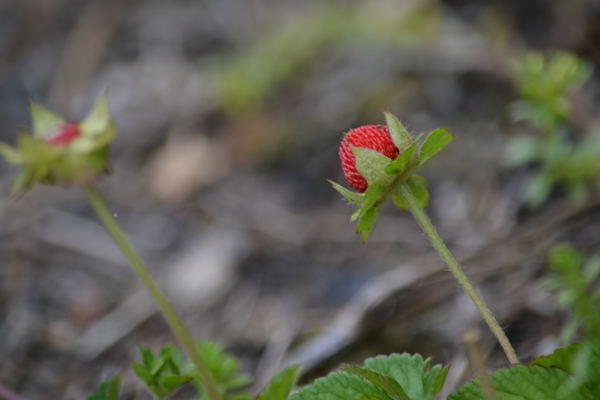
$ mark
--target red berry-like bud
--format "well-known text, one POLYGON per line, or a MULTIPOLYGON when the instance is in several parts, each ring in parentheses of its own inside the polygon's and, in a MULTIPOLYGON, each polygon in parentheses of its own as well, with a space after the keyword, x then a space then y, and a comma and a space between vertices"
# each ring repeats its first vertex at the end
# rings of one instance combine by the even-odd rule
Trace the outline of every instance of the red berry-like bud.
POLYGON ((79 127, 76 123, 68 122, 63 125, 59 127, 46 138, 47 143, 51 144, 55 146, 66 146, 81 135, 79 127))
POLYGON ((394 143, 387 127, 383 126, 367 125, 351 130, 345 134, 340 147, 339 154, 344 175, 347 181, 352 188, 362 193, 366 191, 368 187, 367 181, 357 170, 355 157, 350 146, 374 150, 382 154, 391 159, 395 159, 399 155, 399 151, 397 147, 394 143))

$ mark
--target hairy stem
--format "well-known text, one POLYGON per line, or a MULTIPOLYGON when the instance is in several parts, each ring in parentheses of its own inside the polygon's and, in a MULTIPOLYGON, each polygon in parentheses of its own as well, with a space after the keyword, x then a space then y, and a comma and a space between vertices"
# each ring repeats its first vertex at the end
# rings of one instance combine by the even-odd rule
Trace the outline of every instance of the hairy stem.
POLYGON ((190 356, 199 374, 205 389, 210 400, 220 400, 221 396, 211 376, 209 371, 201 357, 194 340, 192 336, 152 278, 141 260, 132 248, 124 234, 121 230, 96 188, 90 185, 85 190, 87 197, 102 223, 110 235, 128 260, 134 271, 138 277, 145 286, 167 321, 172 331, 190 356))
POLYGON ((487 324, 498 340, 511 364, 519 364, 518 358, 511 344, 490 310, 487 306, 448 249, 432 224, 430 220, 415 198, 407 184, 403 181, 398 181, 398 187, 401 195, 407 204, 409 209, 428 237, 434 247, 449 269, 475 304, 487 324))

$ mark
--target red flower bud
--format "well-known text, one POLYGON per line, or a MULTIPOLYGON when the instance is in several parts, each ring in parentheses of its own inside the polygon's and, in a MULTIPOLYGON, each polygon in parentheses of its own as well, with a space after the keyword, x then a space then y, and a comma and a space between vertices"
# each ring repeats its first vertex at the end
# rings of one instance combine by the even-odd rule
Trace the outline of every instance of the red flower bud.
POLYGON ((46 142, 55 146, 66 146, 81 135, 79 127, 76 123, 72 122, 66 122, 66 123, 58 127, 55 131, 50 133, 48 137, 46 138, 46 142))
POLYGON ((340 147, 339 154, 344 175, 347 181, 352 188, 362 193, 366 191, 368 187, 367 180, 357 171, 355 157, 350 146, 374 150, 382 154, 391 159, 395 159, 399 155, 399 151, 397 147, 394 143, 387 127, 385 126, 366 125, 352 130, 345 134, 340 147))

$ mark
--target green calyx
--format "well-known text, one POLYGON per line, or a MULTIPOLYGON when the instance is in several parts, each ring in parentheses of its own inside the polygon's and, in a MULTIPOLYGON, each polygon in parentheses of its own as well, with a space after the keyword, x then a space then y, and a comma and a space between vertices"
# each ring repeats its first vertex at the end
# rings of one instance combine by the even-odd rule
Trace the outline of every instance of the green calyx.
POLYGON ((408 185, 421 207, 426 207, 429 201, 429 194, 426 187, 427 183, 423 177, 413 174, 415 170, 448 145, 456 137, 445 129, 441 128, 434 130, 421 142, 421 136, 414 138, 397 118, 389 112, 384 112, 390 134, 394 143, 400 151, 400 155, 393 160, 374 150, 362 148, 351 147, 356 160, 356 167, 359 173, 365 178, 369 185, 366 193, 358 193, 345 189, 340 185, 330 181, 333 187, 347 200, 352 203, 360 206, 360 210, 353 214, 351 220, 358 220, 357 234, 362 234, 362 242, 366 241, 372 230, 382 205, 391 197, 396 205, 406 211, 408 207, 400 192, 398 186, 402 181, 408 185))
POLYGON ((115 135, 115 127, 110 115, 106 95, 102 95, 88 115, 84 120, 77 124, 67 122, 47 109, 35 103, 31 103, 32 133, 20 132, 16 149, 0 142, 0 153, 6 161, 21 168, 14 181, 11 190, 11 194, 19 194, 27 191, 36 182, 53 185, 85 185, 90 183, 107 170, 108 156, 108 147, 115 135), (57 132, 65 130, 67 126, 71 130, 70 135, 59 142, 55 141, 57 132))

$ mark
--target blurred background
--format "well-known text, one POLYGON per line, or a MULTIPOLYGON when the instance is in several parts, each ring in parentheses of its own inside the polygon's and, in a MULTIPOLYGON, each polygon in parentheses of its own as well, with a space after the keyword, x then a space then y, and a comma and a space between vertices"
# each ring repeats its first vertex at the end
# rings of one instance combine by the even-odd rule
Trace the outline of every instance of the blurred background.
MULTIPOLYGON (((563 318, 551 296, 539 288, 547 249, 554 243, 567 240, 592 251, 600 247, 598 199, 574 211, 558 191, 536 212, 523 209, 523 185, 532 166, 509 170, 501 160, 509 137, 528 129, 509 120, 505 106, 518 97, 510 62, 530 49, 571 51, 593 66, 600 60, 600 6, 594 1, 406 0, 325 1, 251 0, 0 0, 0 140, 14 145, 19 129, 29 130, 29 100, 38 102, 71 120, 81 119, 105 89, 118 132, 111 150, 111 173, 99 182, 110 208, 196 337, 215 339, 242 360, 242 369, 255 377, 257 389, 287 362, 304 364, 304 383, 342 362, 357 362, 379 353, 414 352, 453 365, 444 392, 445 396, 472 375, 460 337, 466 328, 481 329, 481 348, 495 367, 507 362, 468 298, 457 287, 409 214, 386 205, 366 246, 362 244, 349 220, 353 210, 326 181, 344 182, 337 154, 342 133, 361 124, 384 124, 382 110, 391 110, 416 134, 447 126, 458 138, 422 170, 433 196, 427 211, 493 310, 524 360, 555 350, 563 318)), ((103 377, 122 373, 122 399, 150 399, 128 365, 138 360, 136 344, 156 348, 175 341, 162 318, 95 217, 80 189, 38 187, 16 201, 7 195, 15 169, 2 161, 0 171, 0 383, 29 399, 84 398, 103 377)), ((583 127, 592 124, 599 87, 595 75, 585 87, 575 122, 583 127)), ((192 398, 184 389, 178 398, 192 398)))

